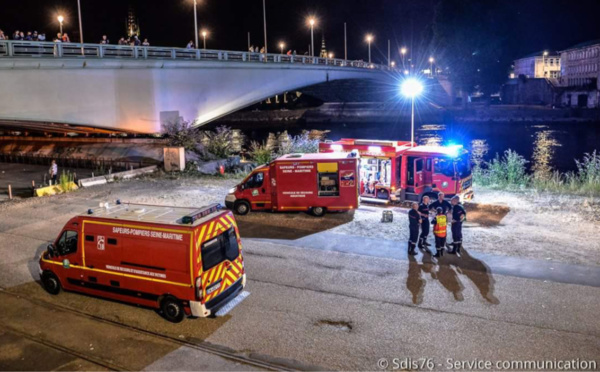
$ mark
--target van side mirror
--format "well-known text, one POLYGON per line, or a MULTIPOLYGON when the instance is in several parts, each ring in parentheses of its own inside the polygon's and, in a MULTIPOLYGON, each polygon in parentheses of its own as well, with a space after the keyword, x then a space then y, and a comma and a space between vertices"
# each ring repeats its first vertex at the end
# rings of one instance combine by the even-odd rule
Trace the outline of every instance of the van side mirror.
POLYGON ((49 245, 48 243, 47 249, 48 255, 51 257, 53 257, 57 255, 56 249, 52 243, 50 243, 49 245))

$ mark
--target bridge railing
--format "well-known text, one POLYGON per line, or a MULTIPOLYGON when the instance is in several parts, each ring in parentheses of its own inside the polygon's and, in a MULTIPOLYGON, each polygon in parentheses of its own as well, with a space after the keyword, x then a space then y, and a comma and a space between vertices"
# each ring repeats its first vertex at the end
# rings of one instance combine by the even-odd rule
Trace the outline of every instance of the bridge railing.
POLYGON ((93 59, 97 58, 110 59, 138 59, 185 60, 224 61, 255 63, 268 63, 314 65, 345 67, 381 70, 392 71, 391 67, 360 61, 354 61, 339 59, 295 55, 273 54, 217 50, 158 47, 130 46, 103 44, 39 42, 25 41, 0 40, 0 58, 8 58, 12 57, 27 58, 78 58, 93 59))

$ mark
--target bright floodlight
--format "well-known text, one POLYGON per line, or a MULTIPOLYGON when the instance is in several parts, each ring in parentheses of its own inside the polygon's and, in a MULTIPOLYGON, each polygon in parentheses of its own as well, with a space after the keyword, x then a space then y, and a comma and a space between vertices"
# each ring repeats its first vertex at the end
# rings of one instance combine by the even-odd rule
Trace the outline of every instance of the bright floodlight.
POLYGON ((406 54, 407 50, 404 46, 403 48, 401 48, 400 52, 402 53, 400 54, 404 54, 402 55, 406 54))
POLYGON ((366 36, 366 41, 370 43, 373 39, 373 35, 369 34, 366 36))
POLYGON ((434 58, 432 57, 430 57, 429 60, 430 63, 433 63, 434 62, 434 58))
POLYGON ((315 18, 312 18, 312 17, 308 19, 309 24, 312 26, 314 26, 316 22, 315 18))
POLYGON ((60 14, 57 18, 60 23, 62 23, 64 21, 64 17, 61 15, 60 14))
POLYGON ((202 31, 202 36, 205 37, 207 36, 208 32, 205 30, 202 31))
POLYGON ((422 83, 418 81, 419 80, 413 78, 409 78, 404 81, 401 86, 401 90, 402 94, 408 97, 414 98, 415 97, 422 93, 423 89, 423 87, 422 83))

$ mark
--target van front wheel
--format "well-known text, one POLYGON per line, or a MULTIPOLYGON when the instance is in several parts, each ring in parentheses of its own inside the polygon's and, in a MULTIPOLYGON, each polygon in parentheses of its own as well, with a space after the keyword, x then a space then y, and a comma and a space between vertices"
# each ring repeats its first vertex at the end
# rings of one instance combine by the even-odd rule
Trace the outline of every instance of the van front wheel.
POLYGON ((246 201, 238 201, 237 203, 236 201, 234 208, 235 212, 239 215, 245 215, 249 213, 250 209, 250 204, 246 201))
POLYGON ((59 281, 55 274, 51 272, 47 271, 42 274, 41 281, 44 288, 47 292, 53 295, 57 295, 60 291, 61 290, 61 286, 59 281))
POLYGON ((312 210, 312 214, 317 217, 321 217, 324 216, 326 211, 325 208, 321 207, 313 207, 312 210))
POLYGON ((179 300, 173 297, 166 297, 161 303, 161 308, 163 315, 165 319, 173 323, 177 323, 181 322, 184 318, 185 314, 184 309, 179 300))

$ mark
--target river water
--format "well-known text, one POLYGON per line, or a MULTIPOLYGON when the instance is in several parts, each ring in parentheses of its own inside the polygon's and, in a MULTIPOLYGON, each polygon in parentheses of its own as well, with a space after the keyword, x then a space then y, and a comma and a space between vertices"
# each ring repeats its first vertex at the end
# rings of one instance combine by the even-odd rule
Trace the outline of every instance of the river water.
MULTIPOLYGON (((563 123, 502 123, 485 123, 419 124, 415 131, 416 141, 420 144, 461 144, 477 158, 489 161, 498 154, 502 155, 505 150, 511 149, 531 161, 535 150, 549 155, 549 162, 553 169, 561 171, 571 171, 576 169, 575 159, 581 160, 585 153, 590 153, 596 150, 600 150, 600 123, 579 122, 563 123)), ((410 125, 403 124, 351 125, 332 126, 326 125, 321 126, 311 123, 311 129, 328 129, 327 138, 333 140, 345 137, 350 138, 380 139, 387 140, 410 140, 410 125)))
MULTIPOLYGON (((442 145, 453 143, 462 145, 472 153, 475 163, 479 160, 488 161, 510 149, 525 157, 529 169, 533 164, 532 159, 534 152, 545 155, 550 169, 563 172, 577 170, 575 160, 581 160, 586 153, 591 153, 595 150, 600 151, 600 122, 521 122, 496 122, 444 123, 425 123, 417 124, 415 132, 416 140, 419 144, 442 145)), ((292 135, 298 134, 303 130, 327 130, 326 138, 332 140, 343 138, 354 138, 388 140, 410 140, 410 123, 403 122, 389 123, 378 122, 371 124, 366 123, 314 122, 306 123, 301 121, 291 122, 274 121, 258 123, 248 122, 222 123, 218 125, 229 125, 244 132, 249 140, 265 141, 269 133, 282 132, 286 130, 292 135)))

